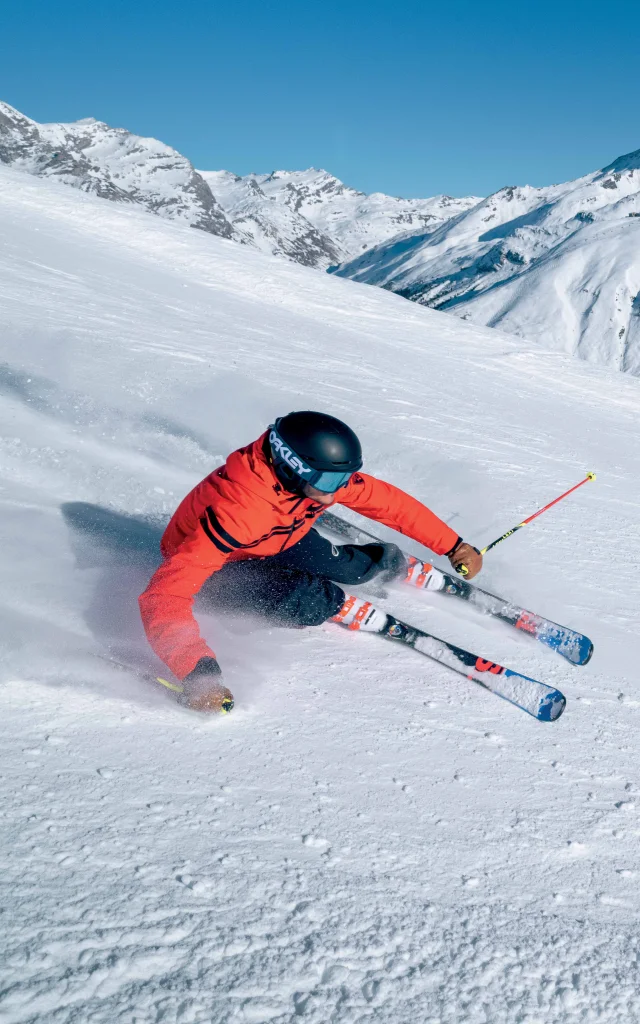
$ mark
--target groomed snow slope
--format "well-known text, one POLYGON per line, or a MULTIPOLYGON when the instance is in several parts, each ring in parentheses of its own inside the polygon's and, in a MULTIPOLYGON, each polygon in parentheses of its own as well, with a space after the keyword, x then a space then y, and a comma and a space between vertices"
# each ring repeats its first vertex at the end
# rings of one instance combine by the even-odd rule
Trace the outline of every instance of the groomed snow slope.
POLYGON ((638 381, 547 352, 374 290, 316 272, 0 167, 0 336, 2 343, 2 572, 0 740, 3 969, 0 1002, 2 1024, 292 1023, 329 1024, 554 1024, 640 1021, 638 978, 640 727, 638 533, 638 381), (369 470, 406 487, 481 545, 594 468, 600 478, 491 553, 484 584, 593 635, 597 654, 581 671, 455 603, 395 588, 385 603, 416 623, 563 688, 570 702, 560 722, 543 726, 478 687, 412 653, 330 626, 292 632, 200 615, 238 700, 233 716, 213 722, 179 709, 165 692, 104 658, 149 665, 135 602, 156 561, 158 531, 180 497, 233 447, 250 440, 278 413, 311 405, 347 418, 363 436, 369 470))

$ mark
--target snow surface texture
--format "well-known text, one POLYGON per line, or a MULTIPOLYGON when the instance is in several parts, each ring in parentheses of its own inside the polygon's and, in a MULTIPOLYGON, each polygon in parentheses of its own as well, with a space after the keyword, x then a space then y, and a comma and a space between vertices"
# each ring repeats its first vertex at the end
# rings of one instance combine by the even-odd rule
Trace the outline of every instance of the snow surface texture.
POLYGON ((640 149, 583 178, 550 188, 506 187, 434 231, 415 233, 383 243, 336 271, 355 280, 383 286, 417 302, 454 313, 466 320, 499 328, 586 359, 640 375, 640 149))
POLYGON ((614 1024, 640 1021, 638 916, 640 911, 639 639, 637 417, 640 382, 403 301, 391 294, 327 276, 8 168, 0 168, 0 337, 3 350, 0 448, 2 456, 0 683, 3 955, 0 1014, 3 1024, 130 1024, 255 1022, 329 1024, 614 1024), (300 632, 198 613, 238 701, 232 716, 212 721, 178 708, 167 691, 108 660, 154 667, 137 618, 136 597, 156 565, 159 532, 181 496, 233 448, 252 439, 278 412, 319 407, 349 420, 363 436, 367 469, 414 492, 477 544, 484 544, 593 468, 600 477, 490 553, 481 580, 487 587, 592 635, 597 653, 583 670, 451 599, 398 586, 378 603, 417 625, 560 688, 570 701, 561 721, 546 726, 418 654, 329 624, 300 632))

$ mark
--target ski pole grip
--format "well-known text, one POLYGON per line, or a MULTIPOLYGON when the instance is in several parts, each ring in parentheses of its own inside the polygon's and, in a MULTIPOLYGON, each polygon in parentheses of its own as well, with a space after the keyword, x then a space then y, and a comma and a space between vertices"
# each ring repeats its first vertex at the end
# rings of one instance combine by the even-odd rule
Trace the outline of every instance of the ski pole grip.
POLYGON ((467 576, 469 571, 467 566, 463 564, 459 564, 456 568, 457 573, 464 577, 467 576))

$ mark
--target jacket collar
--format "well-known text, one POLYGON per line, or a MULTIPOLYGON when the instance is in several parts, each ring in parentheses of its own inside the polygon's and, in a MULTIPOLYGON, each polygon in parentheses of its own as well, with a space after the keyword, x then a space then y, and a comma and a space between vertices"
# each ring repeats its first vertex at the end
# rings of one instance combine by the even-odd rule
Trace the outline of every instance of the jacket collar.
POLYGON ((255 494, 261 497, 285 514, 310 512, 314 515, 327 507, 303 495, 286 490, 278 479, 271 463, 268 442, 268 430, 250 445, 229 455, 226 466, 229 477, 255 494))

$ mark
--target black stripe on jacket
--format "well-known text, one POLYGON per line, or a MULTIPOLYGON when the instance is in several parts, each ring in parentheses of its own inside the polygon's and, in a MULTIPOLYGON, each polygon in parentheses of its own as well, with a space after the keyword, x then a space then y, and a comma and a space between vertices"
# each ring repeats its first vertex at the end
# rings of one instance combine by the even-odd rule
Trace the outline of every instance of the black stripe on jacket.
POLYGON ((200 523, 204 531, 213 544, 223 553, 228 554, 232 553, 233 549, 221 543, 214 535, 210 527, 206 517, 201 517, 200 523))
POLYGON ((314 517, 317 513, 313 511, 307 511, 303 519, 293 522, 291 526, 274 526, 267 534, 247 543, 241 543, 225 530, 212 507, 208 506, 206 510, 206 517, 201 517, 200 522, 207 536, 221 553, 230 554, 235 550, 253 548, 274 536, 291 535, 304 525, 305 519, 314 517))
POLYGON ((234 548, 241 548, 245 546, 229 534, 222 526, 214 510, 210 505, 206 509, 207 517, 210 525, 222 539, 227 544, 234 548))

